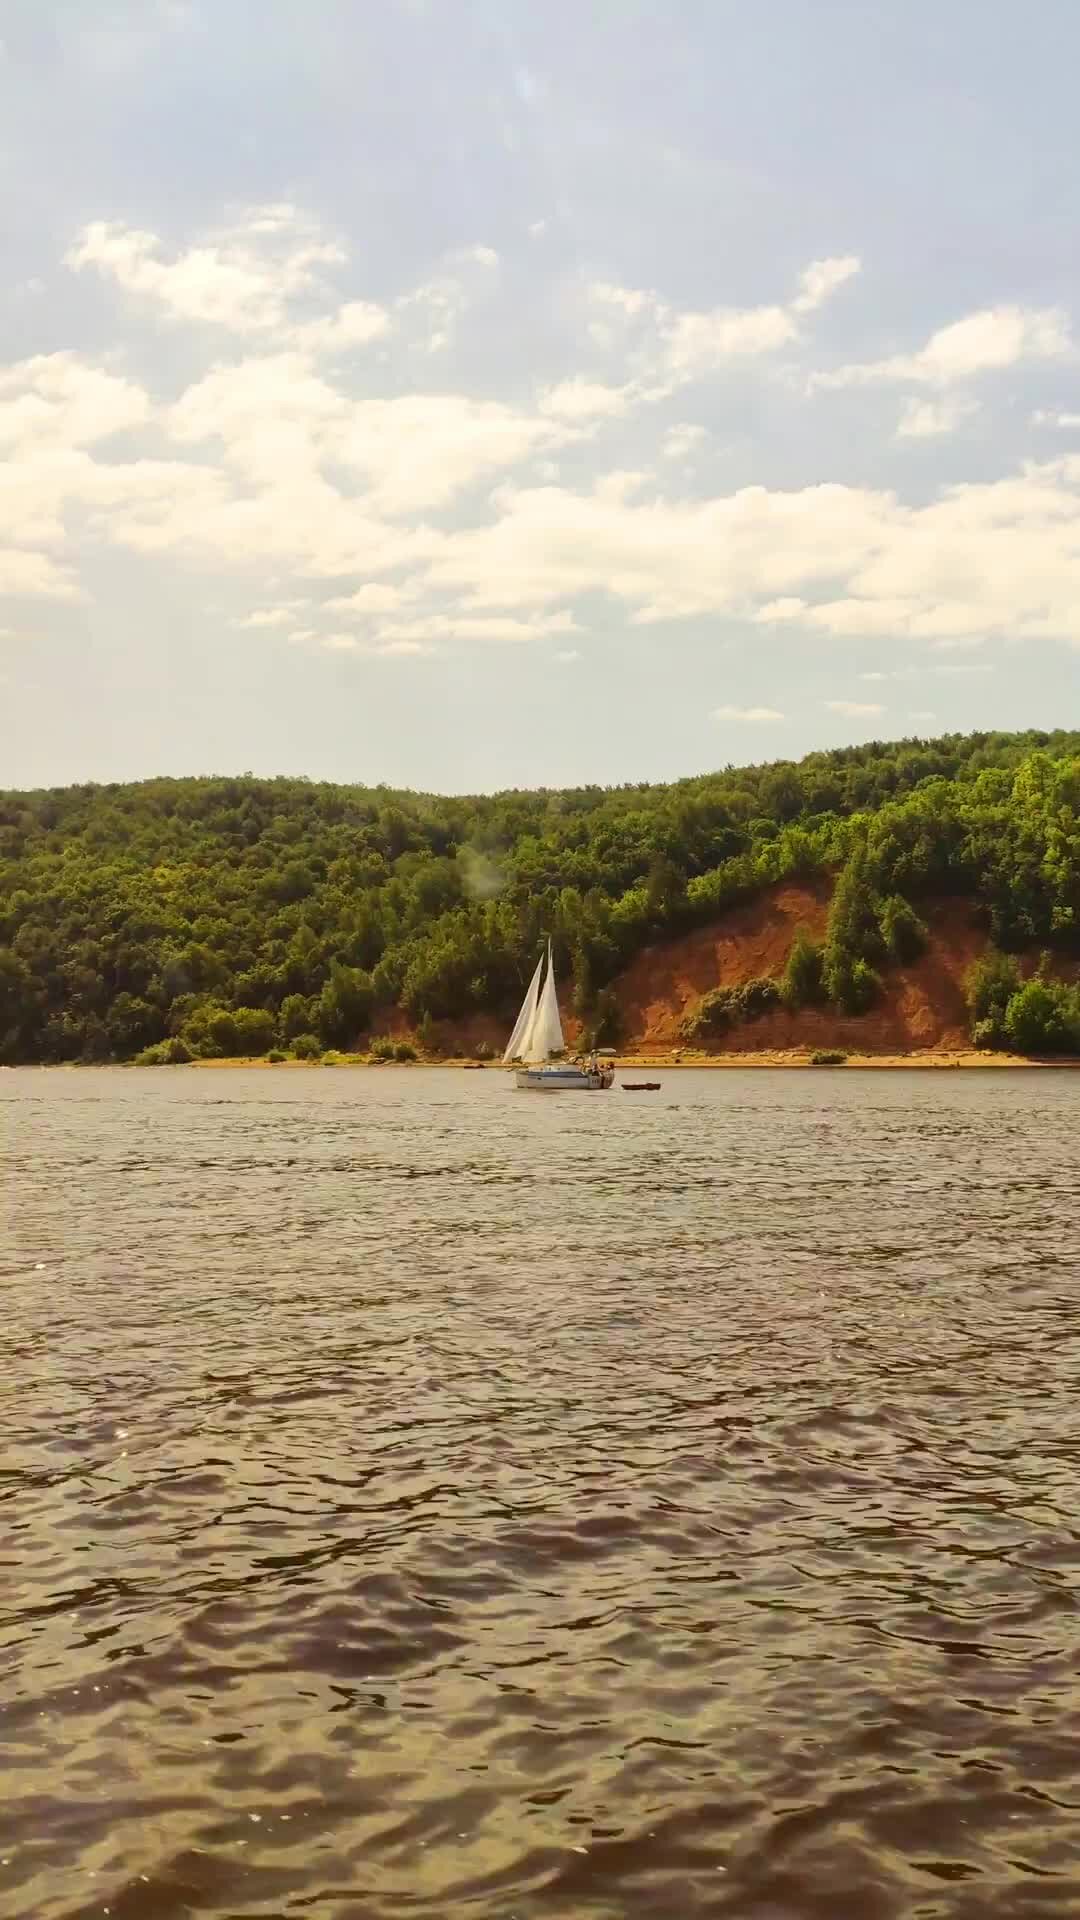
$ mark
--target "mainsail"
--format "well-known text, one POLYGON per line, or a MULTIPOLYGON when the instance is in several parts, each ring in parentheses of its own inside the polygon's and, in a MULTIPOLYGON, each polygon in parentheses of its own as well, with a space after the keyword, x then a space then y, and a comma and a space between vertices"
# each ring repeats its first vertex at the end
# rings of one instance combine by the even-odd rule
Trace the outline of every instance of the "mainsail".
POLYGON ((549 940, 547 959, 547 973, 534 1020, 528 1037, 530 1050, 523 1058, 534 1061, 546 1062, 552 1054, 561 1053, 565 1046, 555 988, 551 944, 549 940))
POLYGON ((544 964, 543 955, 537 966, 503 1058, 505 1064, 516 1058, 528 1063, 546 1063, 551 1055, 564 1051, 564 1041, 555 987, 551 945, 549 940, 547 952, 547 971, 542 991, 538 985, 544 964))
POLYGON ((515 1058, 525 1058, 523 1047, 536 1014, 539 995, 540 979, 543 967, 543 955, 541 955, 523 1002, 518 1018, 503 1056, 503 1063, 507 1064, 515 1058))

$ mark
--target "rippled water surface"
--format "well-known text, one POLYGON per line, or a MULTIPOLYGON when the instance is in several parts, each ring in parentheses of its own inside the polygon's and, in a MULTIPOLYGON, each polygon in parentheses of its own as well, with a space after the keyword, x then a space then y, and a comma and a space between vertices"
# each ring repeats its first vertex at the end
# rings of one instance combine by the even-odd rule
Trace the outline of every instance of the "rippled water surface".
POLYGON ((533 1920, 534 1916, 854 1920, 1080 1914, 1080 1073, 667 1073, 659 1095, 518 1096, 500 1073, 312 1071, 0 1072, 0 1339, 0 1913, 8 1920, 312 1917, 316 1920, 533 1920))

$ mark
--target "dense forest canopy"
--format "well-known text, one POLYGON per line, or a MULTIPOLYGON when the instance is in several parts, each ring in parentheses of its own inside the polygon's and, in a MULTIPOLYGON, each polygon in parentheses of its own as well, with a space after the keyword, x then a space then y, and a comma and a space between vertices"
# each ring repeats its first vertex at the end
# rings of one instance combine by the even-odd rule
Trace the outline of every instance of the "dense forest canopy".
MULTIPOLYGON (((837 881, 825 950, 794 955, 787 990, 857 1009, 873 996, 877 968, 918 948, 918 900, 939 892, 968 895, 1001 954, 1032 946, 1080 952, 1080 733, 1030 732, 877 743, 659 785, 522 792, 459 799, 292 779, 191 778, 0 795, 0 1059, 8 1062, 124 1059, 171 1044, 177 1056, 357 1045, 396 1006, 418 1027, 471 1012, 512 1010, 547 934, 573 980, 577 1010, 600 1034, 613 1015, 606 988, 642 944, 708 919, 779 880, 830 872, 837 881)), ((978 1018, 1004 1021, 1009 996, 978 1018)))

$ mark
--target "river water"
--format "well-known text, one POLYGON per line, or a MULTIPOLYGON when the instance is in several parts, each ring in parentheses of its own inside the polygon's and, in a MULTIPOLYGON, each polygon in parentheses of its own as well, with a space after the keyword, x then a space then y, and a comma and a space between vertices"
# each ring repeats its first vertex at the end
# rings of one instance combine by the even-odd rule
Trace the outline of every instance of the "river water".
POLYGON ((596 1920, 868 1920, 1071 1916, 1080 1913, 1080 1075, 1063 1072, 666 1072, 660 1094, 546 1098, 515 1094, 499 1072, 303 1070, 0 1072, 0 1340, 0 1912, 6 1920, 273 1920, 596 1920))

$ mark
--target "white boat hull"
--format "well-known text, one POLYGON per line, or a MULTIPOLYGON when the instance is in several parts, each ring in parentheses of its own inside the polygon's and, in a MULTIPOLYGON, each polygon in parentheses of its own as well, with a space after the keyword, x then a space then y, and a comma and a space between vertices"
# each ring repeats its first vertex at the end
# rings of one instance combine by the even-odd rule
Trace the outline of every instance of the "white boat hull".
POLYGON ((613 1082, 613 1070, 609 1069, 588 1072, 572 1066, 550 1066, 516 1069, 515 1080, 517 1089, 544 1093, 563 1091, 598 1091, 610 1089, 613 1082))

